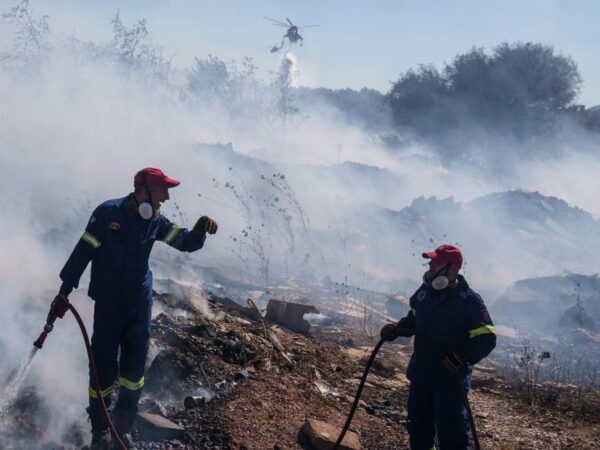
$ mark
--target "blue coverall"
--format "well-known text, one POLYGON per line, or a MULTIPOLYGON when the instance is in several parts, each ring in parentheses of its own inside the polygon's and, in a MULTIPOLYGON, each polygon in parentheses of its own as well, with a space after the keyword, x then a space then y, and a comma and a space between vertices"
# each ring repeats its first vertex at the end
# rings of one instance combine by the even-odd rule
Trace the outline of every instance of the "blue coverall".
MULTIPOLYGON (((108 407, 114 383, 118 375, 120 385, 118 399, 112 414, 115 425, 128 431, 137 411, 137 406, 144 382, 144 370, 149 341, 152 301, 152 273, 149 268, 148 261, 154 242, 161 241, 179 250, 191 252, 202 248, 206 235, 178 227, 161 214, 156 219, 144 220, 139 216, 133 194, 126 197, 107 201, 98 206, 93 213, 81 238, 78 242, 60 274, 63 284, 60 291, 67 294, 78 287, 79 280, 88 263, 92 260, 91 275, 88 294, 95 301, 92 348, 103 396, 108 407), (122 351, 117 362, 119 346, 122 351)), ((95 423, 103 423, 98 399, 90 376, 89 399, 89 411, 93 428, 95 423)))
POLYGON ((470 386, 472 367, 491 352, 496 344, 495 330, 489 314, 481 297, 471 289, 463 277, 459 276, 456 286, 437 291, 425 282, 410 299, 410 312, 400 320, 398 326, 415 331, 414 349, 407 371, 407 376, 410 382, 408 405, 408 427, 411 450, 429 450, 433 448, 436 431, 441 450, 462 450, 468 448, 470 426, 461 388, 466 392, 470 386), (458 370, 458 378, 441 364, 442 356, 458 350, 466 361, 458 370))

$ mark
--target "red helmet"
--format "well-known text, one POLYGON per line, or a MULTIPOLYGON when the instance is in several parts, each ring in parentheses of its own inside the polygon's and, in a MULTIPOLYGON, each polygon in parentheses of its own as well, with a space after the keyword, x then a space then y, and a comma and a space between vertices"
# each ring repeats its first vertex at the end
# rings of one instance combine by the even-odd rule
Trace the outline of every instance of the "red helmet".
POLYGON ((157 187, 171 188, 179 185, 181 181, 166 176, 162 170, 158 168, 148 167, 138 171, 134 178, 134 187, 144 186, 151 187, 157 187))

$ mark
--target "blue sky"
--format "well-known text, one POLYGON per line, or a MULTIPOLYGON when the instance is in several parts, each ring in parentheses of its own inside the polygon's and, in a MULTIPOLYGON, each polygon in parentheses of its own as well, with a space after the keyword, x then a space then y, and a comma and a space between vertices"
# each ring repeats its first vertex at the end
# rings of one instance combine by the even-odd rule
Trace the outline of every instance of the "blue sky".
MULTIPOLYGON (((54 0, 50 2, 30 0, 31 8, 38 14, 49 14, 52 29, 68 32, 73 31, 80 37, 94 39, 109 39, 111 30, 108 21, 119 8, 124 23, 129 24, 140 18, 146 18, 155 41, 163 46, 167 55, 173 56, 177 67, 190 67, 194 56, 204 57, 210 53, 226 60, 251 56, 264 74, 277 66, 277 56, 269 53, 269 47, 280 42, 284 29, 270 25, 263 17, 289 18, 299 25, 317 23, 321 27, 304 30, 305 46, 292 50, 298 58, 302 84, 317 86, 358 88, 365 86, 387 91, 391 81, 397 79, 400 73, 421 63, 434 63, 439 67, 457 54, 468 50, 474 45, 488 49, 504 41, 533 41, 553 45, 556 50, 571 56, 577 62, 584 81, 579 101, 589 106, 600 104, 600 1, 510 0, 501 1, 447 0, 396 1, 386 0, 311 0, 285 1, 263 0, 253 1, 159 0, 54 0)), ((5 26, 0 28, 0 49, 4 47, 8 38, 5 26)), ((1 11, 5 11, 17 1, 0 0, 1 11)))

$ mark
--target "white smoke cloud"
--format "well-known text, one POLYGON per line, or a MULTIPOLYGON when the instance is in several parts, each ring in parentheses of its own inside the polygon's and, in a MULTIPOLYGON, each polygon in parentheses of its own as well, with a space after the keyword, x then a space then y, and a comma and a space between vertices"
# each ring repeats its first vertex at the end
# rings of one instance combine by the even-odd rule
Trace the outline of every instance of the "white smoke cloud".
MULTIPOLYGON (((328 258, 316 275, 347 273, 347 256, 357 277, 391 279, 408 276, 418 280, 421 261, 411 253, 426 250, 404 241, 401 232, 389 231, 389 235, 357 228, 358 218, 381 208, 400 209, 420 195, 467 200, 499 190, 521 187, 556 195, 600 215, 595 193, 600 187, 599 160, 593 153, 571 150, 566 157, 545 161, 515 161, 515 171, 506 179, 489 176, 440 158, 424 146, 413 144, 393 153, 373 135, 345 121, 333 107, 324 105, 289 116, 242 113, 217 102, 191 102, 181 85, 151 78, 148 68, 127 67, 100 54, 94 45, 69 47, 62 38, 55 37, 50 51, 30 70, 12 70, 5 63, 0 70, 0 208, 4 212, 0 227, 0 300, 0 348, 4 362, 1 377, 7 376, 7 368, 19 366, 42 328, 48 305, 60 284, 58 274, 94 207, 104 200, 126 195, 131 190, 133 173, 145 166, 157 166, 183 182, 173 193, 164 211, 183 225, 191 226, 202 213, 220 221, 220 232, 207 240, 206 248, 184 259, 184 263, 243 269, 231 251, 232 240, 246 224, 233 198, 214 186, 213 177, 222 183, 233 180, 251 193, 267 189, 257 175, 272 170, 284 173, 310 220, 310 227, 328 258), (193 146, 200 144, 231 143, 236 153, 222 149, 202 152, 193 146), (238 179, 229 168, 234 161, 240 162, 238 179), (357 236, 363 240, 349 240, 348 254, 344 245, 348 236, 357 236), (242 155, 263 159, 241 159, 242 155)), ((71 316, 58 322, 46 345, 34 361, 29 379, 49 401, 53 419, 61 422, 47 438, 59 440, 63 425, 74 421, 83 425, 82 412, 87 400, 87 363, 81 339, 71 316)), ((527 273, 557 271, 561 268, 551 265, 536 266, 536 261, 525 259, 518 268, 502 266, 477 268, 486 261, 473 261, 469 269, 472 280, 500 284, 510 282, 521 268, 531 267, 527 273)), ((174 251, 157 246, 153 263, 157 277, 172 275, 169 265, 175 260, 174 251)), ((81 310, 90 331, 93 304, 85 296, 86 279, 71 299, 81 310)), ((294 87, 297 59, 289 52, 284 55, 278 71, 294 87)), ((286 252, 280 232, 266 230, 263 234, 273 233, 274 254, 280 267, 286 252)), ((499 229, 489 223, 479 242, 504 242, 499 229)), ((193 273, 182 272, 180 281, 196 284, 193 273)), ((422 244, 435 247, 440 241, 422 244)))

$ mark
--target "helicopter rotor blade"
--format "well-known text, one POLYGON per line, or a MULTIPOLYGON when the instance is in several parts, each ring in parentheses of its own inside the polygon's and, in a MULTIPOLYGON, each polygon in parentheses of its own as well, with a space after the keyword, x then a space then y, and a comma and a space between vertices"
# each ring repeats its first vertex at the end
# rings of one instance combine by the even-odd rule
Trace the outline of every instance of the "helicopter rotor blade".
POLYGON ((270 21, 274 23, 275 24, 279 24, 279 25, 288 27, 289 26, 281 21, 277 20, 264 16, 265 19, 270 21))
POLYGON ((306 28, 317 27, 320 25, 310 25, 306 26, 298 26, 298 28, 306 28))
POLYGON ((294 25, 290 20, 290 19, 286 17, 286 19, 290 26, 294 26, 294 25))

